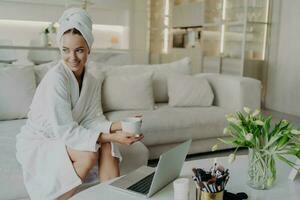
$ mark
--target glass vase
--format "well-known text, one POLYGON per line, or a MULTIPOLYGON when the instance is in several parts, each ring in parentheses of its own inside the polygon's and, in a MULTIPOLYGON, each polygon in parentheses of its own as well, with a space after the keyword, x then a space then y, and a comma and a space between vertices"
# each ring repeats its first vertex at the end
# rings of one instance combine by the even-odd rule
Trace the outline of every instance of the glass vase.
POLYGON ((274 156, 270 154, 266 151, 258 149, 249 149, 249 158, 248 179, 248 185, 253 188, 256 189, 262 190, 271 188, 274 184, 276 179, 276 167, 275 163, 274 156))

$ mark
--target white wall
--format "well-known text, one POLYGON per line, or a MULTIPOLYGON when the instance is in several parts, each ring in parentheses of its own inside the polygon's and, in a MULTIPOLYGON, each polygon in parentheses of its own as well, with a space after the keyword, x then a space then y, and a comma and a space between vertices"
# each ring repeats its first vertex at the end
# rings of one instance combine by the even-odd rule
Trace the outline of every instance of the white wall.
POLYGON ((130 41, 131 45, 132 57, 133 63, 143 64, 149 62, 149 33, 148 35, 149 27, 148 18, 149 13, 149 9, 148 4, 150 0, 132 0, 132 6, 130 12, 131 20, 130 41))
MULTIPOLYGON (((120 38, 120 44, 118 48, 127 49, 134 54, 132 60, 133 62, 140 63, 148 63, 147 30, 147 0, 94 0, 92 5, 88 7, 88 11, 93 20, 94 24, 109 25, 117 26, 122 28, 122 32, 107 30, 94 29, 94 38, 95 36, 94 48, 112 48, 111 41, 112 34, 120 38), (123 37, 118 35, 122 33, 123 37)), ((56 22, 65 8, 64 1, 55 0, 51 1, 37 0, 27 0, 23 1, 19 0, 13 0, 9 1, 5 0, 0 0, 0 20, 23 20, 49 22, 56 22)), ((41 30, 49 25, 48 23, 34 26, 26 24, 18 25, 0 23, 0 39, 11 39, 15 45, 28 46, 31 39, 32 40, 39 40, 41 30)), ((18 50, 17 53, 22 61, 26 60, 27 51, 23 50, 22 51, 18 50)))
POLYGON ((300 43, 300 0, 280 0, 273 0, 276 3, 273 15, 271 44, 270 48, 271 50, 269 59, 268 72, 267 92, 266 99, 266 106, 267 108, 294 115, 300 116, 300 43), (280 14, 278 11, 280 7, 280 14))

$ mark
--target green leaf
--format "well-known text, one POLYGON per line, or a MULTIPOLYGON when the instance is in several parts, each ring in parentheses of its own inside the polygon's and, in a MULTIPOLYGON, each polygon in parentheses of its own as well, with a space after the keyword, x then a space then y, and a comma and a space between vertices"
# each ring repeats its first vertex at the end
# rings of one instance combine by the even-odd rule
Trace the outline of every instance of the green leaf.
POLYGON ((291 167, 298 170, 297 167, 296 169, 297 164, 289 160, 283 156, 282 156, 278 154, 276 154, 277 158, 282 161, 289 165, 291 167))
POLYGON ((289 148, 288 151, 289 156, 290 155, 294 155, 298 157, 299 154, 300 156, 300 147, 299 149, 289 148))
POLYGON ((267 141, 269 142, 265 144, 264 149, 267 149, 271 147, 272 146, 277 144, 276 141, 280 139, 282 136, 283 135, 277 135, 272 137, 271 137, 269 141, 267 141))
POLYGON ((231 140, 226 140, 219 138, 218 139, 218 140, 228 145, 235 146, 236 146, 233 139, 231 140))
POLYGON ((229 123, 229 127, 231 128, 233 133, 235 133, 235 135, 241 135, 239 134, 243 133, 243 128, 242 128, 239 126, 233 123, 229 123))
POLYGON ((269 139, 270 123, 272 119, 272 116, 269 116, 266 120, 264 126, 263 126, 265 138, 266 141, 270 140, 269 139))
POLYGON ((277 144, 277 149, 279 149, 285 145, 289 140, 289 139, 288 135, 284 134, 286 135, 282 135, 284 136, 282 137, 281 138, 277 144))
POLYGON ((269 137, 271 137, 278 133, 280 131, 279 126, 279 124, 275 124, 275 125, 272 131, 271 132, 269 137))

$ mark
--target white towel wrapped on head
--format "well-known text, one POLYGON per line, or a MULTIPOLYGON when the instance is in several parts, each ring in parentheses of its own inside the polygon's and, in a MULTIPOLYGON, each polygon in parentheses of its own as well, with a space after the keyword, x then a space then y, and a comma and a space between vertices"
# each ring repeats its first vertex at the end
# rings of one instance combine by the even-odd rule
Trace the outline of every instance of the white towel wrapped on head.
POLYGON ((82 35, 84 38, 90 50, 91 50, 92 44, 94 40, 92 33, 92 21, 90 17, 86 11, 80 8, 72 8, 65 10, 58 22, 60 26, 57 35, 57 41, 59 46, 61 47, 61 39, 64 33, 69 30, 73 28, 77 29, 82 35))

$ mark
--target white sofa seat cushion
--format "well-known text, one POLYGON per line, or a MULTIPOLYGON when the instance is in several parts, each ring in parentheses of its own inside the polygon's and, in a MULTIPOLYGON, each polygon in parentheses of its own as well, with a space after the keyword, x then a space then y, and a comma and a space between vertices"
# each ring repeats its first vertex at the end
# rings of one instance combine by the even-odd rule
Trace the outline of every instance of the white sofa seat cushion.
POLYGON ((168 75, 173 74, 183 74, 187 75, 191 74, 190 58, 184 58, 175 62, 163 64, 140 65, 128 65, 117 67, 109 68, 111 69, 106 70, 106 75, 108 76, 115 75, 119 75, 123 76, 128 75, 132 75, 134 74, 138 76, 139 74, 147 72, 153 72, 153 84, 154 98, 155 102, 168 102, 168 96, 167 79, 168 75))
POLYGON ((205 78, 185 75, 170 75, 168 78, 168 87, 169 105, 172 106, 180 106, 184 107, 193 106, 211 106, 213 101, 214 95, 210 86, 208 82, 205 78))
POLYGON ((20 131, 21 127, 26 123, 26 118, 21 120, 0 121, 0 151, 1 149, 0 158, 0 199, 20 199, 28 197, 25 187, 23 183, 23 179, 21 167, 16 159, 16 136, 20 131))
POLYGON ((33 97, 35 92, 36 86, 35 80, 34 71, 32 66, 27 66, 23 67, 8 67, 0 68, 0 97, 1 101, 0 106, 0 120, 7 120, 25 118, 29 109, 33 97))
POLYGON ((202 139, 222 136, 226 124, 225 115, 229 113, 222 108, 213 106, 211 107, 172 107, 167 104, 158 104, 156 109, 152 111, 145 111, 141 110, 135 111, 118 111, 105 113, 105 116, 110 120, 120 120, 126 117, 141 114, 143 115, 142 132, 144 133, 145 137, 142 142, 147 146, 180 142, 190 138, 197 139, 202 139))
POLYGON ((130 75, 125 75, 119 76, 121 75, 110 76, 106 77, 103 83, 102 94, 102 101, 103 111, 122 110, 130 110, 143 109, 147 110, 149 109, 153 110, 154 103, 152 83, 152 73, 145 73, 138 76, 130 75))

